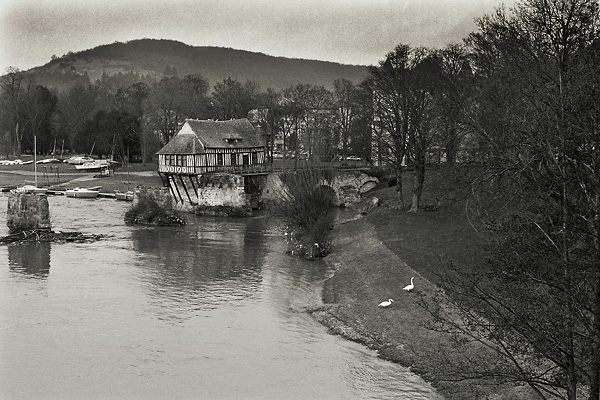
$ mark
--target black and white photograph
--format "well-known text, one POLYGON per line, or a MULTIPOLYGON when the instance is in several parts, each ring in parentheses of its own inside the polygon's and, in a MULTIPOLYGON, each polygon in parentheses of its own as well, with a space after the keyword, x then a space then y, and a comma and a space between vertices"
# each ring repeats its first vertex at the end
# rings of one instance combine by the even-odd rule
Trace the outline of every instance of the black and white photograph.
POLYGON ((600 400, 600 0, 3 0, 0 9, 0 400, 600 400))

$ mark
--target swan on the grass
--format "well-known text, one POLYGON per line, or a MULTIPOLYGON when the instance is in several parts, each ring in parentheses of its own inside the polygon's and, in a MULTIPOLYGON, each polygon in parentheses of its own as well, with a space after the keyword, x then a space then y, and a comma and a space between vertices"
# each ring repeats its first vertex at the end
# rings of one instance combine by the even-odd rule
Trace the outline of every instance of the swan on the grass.
POLYGON ((388 307, 392 305, 393 301, 393 299, 389 299, 389 300, 381 302, 378 306, 381 307, 388 307))
POLYGON ((410 291, 414 289, 414 277, 411 277, 411 283, 403 288, 403 290, 410 291))

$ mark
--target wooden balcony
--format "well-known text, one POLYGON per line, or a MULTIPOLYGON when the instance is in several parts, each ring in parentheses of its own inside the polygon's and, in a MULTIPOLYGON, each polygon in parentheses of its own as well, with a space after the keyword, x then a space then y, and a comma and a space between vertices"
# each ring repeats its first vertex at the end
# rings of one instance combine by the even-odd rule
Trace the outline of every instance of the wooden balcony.
POLYGON ((265 163, 263 164, 213 166, 180 166, 166 165, 158 164, 158 173, 189 175, 198 175, 210 173, 226 173, 242 175, 252 175, 265 174, 272 171, 272 163, 265 163))

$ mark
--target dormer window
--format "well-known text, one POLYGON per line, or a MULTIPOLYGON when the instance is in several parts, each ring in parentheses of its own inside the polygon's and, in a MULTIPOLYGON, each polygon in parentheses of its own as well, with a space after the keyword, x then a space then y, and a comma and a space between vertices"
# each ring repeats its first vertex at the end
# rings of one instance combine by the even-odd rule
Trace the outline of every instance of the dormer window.
POLYGON ((227 144, 234 144, 234 145, 239 143, 243 140, 242 139, 241 137, 227 137, 229 138, 224 138, 227 144))

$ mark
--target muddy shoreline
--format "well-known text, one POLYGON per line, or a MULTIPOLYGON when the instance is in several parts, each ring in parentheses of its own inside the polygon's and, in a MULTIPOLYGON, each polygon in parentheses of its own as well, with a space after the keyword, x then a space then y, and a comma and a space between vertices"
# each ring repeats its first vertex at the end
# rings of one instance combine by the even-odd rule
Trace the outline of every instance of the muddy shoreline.
MULTIPOLYGON (((322 294, 322 306, 310 310, 310 314, 332 333, 362 344, 377 352, 380 357, 407 367, 432 385, 438 393, 449 399, 490 399, 521 398, 523 387, 497 386, 477 379, 455 381, 450 374, 464 359, 465 348, 457 347, 448 334, 432 330, 432 317, 419 305, 430 298, 440 289, 403 261, 378 238, 377 230, 368 215, 336 226, 332 232, 333 250, 324 260, 336 272, 324 282, 322 294), (395 299, 392 307, 383 309, 378 307, 379 302, 389 298, 395 299), (401 289, 415 276, 415 290, 407 293, 401 289)), ((478 354, 471 349, 470 358, 478 354)))

